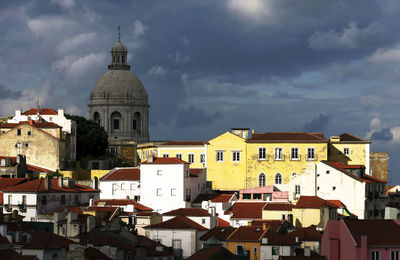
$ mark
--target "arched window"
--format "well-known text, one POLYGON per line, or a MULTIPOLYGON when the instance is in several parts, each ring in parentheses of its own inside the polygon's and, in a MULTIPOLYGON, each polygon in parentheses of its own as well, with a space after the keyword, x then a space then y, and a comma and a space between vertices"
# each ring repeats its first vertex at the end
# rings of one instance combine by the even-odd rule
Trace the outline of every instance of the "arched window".
POLYGON ((121 127, 121 114, 118 112, 116 111, 111 114, 111 120, 112 130, 117 131, 119 131, 121 127))
POLYGON ((278 172, 275 176, 275 184, 282 184, 282 175, 279 173, 278 172))
POLYGON ((100 115, 98 112, 95 112, 93 115, 93 119, 99 126, 101 124, 101 120, 100 115))
POLYGON ((264 187, 266 184, 266 177, 264 173, 262 173, 260 174, 258 180, 259 178, 259 187, 264 187))
POLYGON ((292 178, 297 176, 297 173, 295 172, 293 172, 291 176, 292 178))
POLYGON ((137 132, 140 133, 141 131, 141 116, 139 112, 135 112, 133 117, 132 124, 132 128, 133 132, 137 132))

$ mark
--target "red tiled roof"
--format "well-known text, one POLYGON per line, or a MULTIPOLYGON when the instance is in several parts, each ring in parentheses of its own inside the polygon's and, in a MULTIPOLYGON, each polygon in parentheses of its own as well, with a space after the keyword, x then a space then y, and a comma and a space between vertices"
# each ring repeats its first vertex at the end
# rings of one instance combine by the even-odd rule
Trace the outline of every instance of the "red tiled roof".
POLYGON ((329 206, 334 208, 338 208, 335 204, 331 203, 328 201, 323 199, 316 196, 300 196, 300 197, 295 206, 293 207, 296 208, 318 208, 318 209, 324 206, 329 206))
POLYGON ((370 176, 366 174, 364 174, 364 178, 361 178, 347 170, 348 169, 352 169, 365 168, 365 166, 361 165, 346 165, 341 162, 327 161, 321 161, 324 163, 329 165, 338 170, 355 179, 363 182, 372 183, 376 182, 379 183, 386 183, 385 181, 379 180, 370 176))
POLYGON ((88 210, 86 211, 90 211, 107 212, 112 213, 119 209, 118 207, 100 207, 94 206, 90 206, 84 211, 88 210))
POLYGON ((0 128, 13 128, 24 124, 28 124, 40 129, 41 128, 60 128, 62 127, 52 122, 42 122, 30 120, 31 121, 21 121, 17 123, 5 123, 0 125, 0 128))
POLYGON ((148 258, 150 256, 154 257, 157 256, 172 256, 174 255, 172 250, 171 249, 173 248, 168 248, 160 243, 159 243, 144 236, 138 235, 138 241, 140 245, 145 245, 147 249, 147 254, 148 258), (159 247, 161 247, 164 249, 161 251, 156 249, 159 247))
POLYGON ((29 179, 25 178, 7 178, 1 177, 0 180, 0 190, 4 189, 5 188, 13 186, 26 182, 29 179))
POLYGON ((333 204, 338 208, 342 208, 346 207, 345 203, 344 205, 340 200, 326 200, 329 202, 333 204))
POLYGON ((146 160, 147 161, 142 162, 142 164, 188 164, 188 162, 186 162, 175 157, 154 157, 153 162, 151 163, 146 160))
POLYGON ((210 246, 212 247, 203 248, 198 251, 191 256, 185 259, 190 260, 195 260, 214 259, 223 259, 238 260, 242 259, 237 255, 236 255, 225 248, 221 246, 210 246))
POLYGON ((218 217, 218 227, 230 227, 230 223, 218 217))
POLYGON ((203 172, 204 168, 191 168, 189 169, 190 173, 190 177, 199 177, 202 172, 203 172))
POLYGON ((224 203, 229 202, 232 198, 233 196, 234 198, 235 194, 220 194, 216 197, 211 199, 212 202, 217 203, 221 202, 224 203))
POLYGON ((4 249, 0 252, 2 260, 3 259, 24 260, 33 260, 40 259, 35 255, 23 255, 19 254, 13 249, 4 249))
POLYGON ((267 210, 274 211, 274 210, 281 211, 291 211, 293 206, 292 204, 286 203, 268 203, 264 206, 263 210, 269 211, 267 210))
POLYGON ((15 157, 4 156, 0 156, 0 162, 2 158, 3 159, 11 159, 11 165, 15 165, 17 162, 17 158, 15 157))
POLYGON ((48 169, 43 168, 38 166, 35 166, 30 164, 26 164, 27 167, 29 171, 36 172, 54 172, 48 169))
POLYGON ((267 142, 280 143, 284 142, 315 143, 325 143, 329 141, 321 137, 321 134, 315 134, 304 132, 267 132, 265 133, 253 133, 251 139, 247 140, 247 142, 267 142))
POLYGON ((129 250, 133 250, 135 247, 129 243, 127 243, 125 242, 110 236, 104 235, 98 235, 89 239, 88 238, 87 244, 92 244, 95 246, 107 246, 113 247, 119 249, 129 250))
POLYGON ((303 228, 297 228, 292 232, 290 233, 300 238, 300 240, 305 241, 321 241, 323 233, 316 230, 317 226, 315 225, 311 225, 311 226, 303 228))
POLYGON ((180 215, 185 216, 211 216, 209 212, 207 210, 200 208, 181 208, 179 209, 174 210, 161 214, 164 216, 176 216, 180 215))
POLYGON ((202 231, 208 230, 208 229, 195 222, 184 216, 179 215, 171 219, 161 223, 150 225, 143 228, 148 229, 181 229, 179 230, 186 229, 194 229, 202 231))
POLYGON ((262 210, 267 203, 265 202, 236 202, 229 210, 225 211, 225 214, 229 214, 232 213, 231 219, 232 218, 253 219, 262 219, 262 210))
POLYGON ((134 205, 136 210, 141 211, 152 211, 153 209, 148 207, 133 200, 129 199, 103 199, 99 200, 96 200, 94 203, 96 206, 100 204, 103 204, 109 206, 119 206, 134 205))
POLYGON ((252 221, 251 222, 251 226, 261 226, 265 225, 268 226, 273 229, 277 230, 281 225, 284 221, 285 220, 254 220, 252 221))
POLYGON ((41 179, 37 179, 20 184, 11 187, 5 188, 3 188, 2 191, 7 192, 11 192, 15 191, 19 192, 23 191, 28 192, 50 192, 48 191, 55 192, 96 192, 96 190, 86 186, 75 184, 71 187, 65 187, 67 186, 59 187, 58 184, 58 180, 56 179, 52 179, 51 182, 51 186, 50 190, 46 190, 45 187, 45 179, 43 178, 39 178, 41 179))
POLYGON ((348 133, 344 133, 339 136, 340 137, 340 141, 345 141, 352 142, 356 141, 357 142, 369 142, 369 141, 358 137, 350 134, 348 133))
POLYGON ((31 243, 25 245, 23 249, 52 249, 67 248, 69 245, 74 243, 73 241, 63 237, 50 232, 40 231, 35 230, 32 234, 32 239, 31 243))
POLYGON ((202 145, 209 143, 206 141, 169 141, 160 145, 161 146, 204 146, 202 145))
MULTIPOLYGON (((54 109, 50 108, 40 108, 39 110, 39 114, 42 115, 58 115, 58 114, 54 109)), ((36 108, 32 108, 22 113, 22 115, 36 115, 38 111, 38 109, 36 108)))
POLYGON ((220 241, 225 241, 237 228, 229 226, 230 227, 216 227, 210 230, 199 238, 201 241, 205 241, 213 237, 220 241))
POLYGON ((357 245, 361 245, 361 236, 366 234, 367 238, 368 246, 381 246, 388 247, 393 246, 400 247, 400 226, 398 221, 394 220, 365 220, 345 219, 347 220, 342 220, 347 227, 357 244, 357 245))
POLYGON ((201 194, 200 194, 196 197, 192 203, 203 203, 201 202, 206 201, 211 200, 211 199, 216 197, 220 195, 218 194, 214 194, 216 193, 209 194, 203 193, 201 194))
POLYGON ((159 213, 151 211, 142 211, 144 212, 140 211, 138 212, 123 212, 123 213, 119 215, 121 216, 125 216, 125 217, 130 215, 141 216, 151 216, 156 214, 160 214, 159 213))
POLYGON ((241 226, 236 229, 236 231, 231 234, 227 239, 227 241, 260 241, 261 239, 265 234, 267 230, 263 230, 263 228, 262 227, 252 226, 241 226))
POLYGON ((53 212, 62 212, 66 210, 68 211, 66 212, 77 212, 78 214, 82 214, 82 212, 83 212, 81 208, 77 206, 63 206, 53 212))
POLYGON ((8 239, 4 236, 3 237, 0 233, 0 244, 6 244, 11 246, 11 244, 8 239))
POLYGON ((97 249, 96 249, 92 247, 89 247, 85 249, 85 259, 90 260, 112 260, 112 258, 110 258, 97 249))
POLYGON ((115 168, 108 173, 102 177, 101 176, 100 181, 140 181, 140 168, 115 168))

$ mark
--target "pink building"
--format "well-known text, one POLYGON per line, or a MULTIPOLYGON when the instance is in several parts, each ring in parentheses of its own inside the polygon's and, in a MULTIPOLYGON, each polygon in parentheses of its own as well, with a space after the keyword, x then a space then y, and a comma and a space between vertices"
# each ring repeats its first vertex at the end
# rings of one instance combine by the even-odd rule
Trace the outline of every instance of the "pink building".
POLYGON ((289 198, 289 195, 287 191, 281 191, 277 188, 272 185, 267 186, 259 187, 244 189, 239 190, 239 200, 242 201, 271 201, 288 202, 289 198))
POLYGON ((400 222, 396 220, 367 220, 345 219, 329 221, 324 232, 322 239, 322 247, 321 254, 329 260, 400 260, 400 222))

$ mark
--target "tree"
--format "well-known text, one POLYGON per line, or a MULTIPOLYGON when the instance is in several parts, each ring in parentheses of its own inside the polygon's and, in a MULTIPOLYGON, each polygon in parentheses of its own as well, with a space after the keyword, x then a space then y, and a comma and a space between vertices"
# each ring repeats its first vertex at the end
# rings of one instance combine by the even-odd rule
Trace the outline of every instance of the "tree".
POLYGON ((97 157, 105 155, 108 144, 108 136, 103 127, 99 126, 96 122, 92 121, 80 116, 65 114, 67 118, 75 121, 77 126, 77 158, 80 158, 91 155, 97 157))

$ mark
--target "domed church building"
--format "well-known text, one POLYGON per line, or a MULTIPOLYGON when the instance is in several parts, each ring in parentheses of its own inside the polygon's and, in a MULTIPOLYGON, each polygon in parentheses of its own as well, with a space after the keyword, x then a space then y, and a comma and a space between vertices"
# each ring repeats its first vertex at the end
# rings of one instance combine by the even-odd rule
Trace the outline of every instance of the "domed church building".
POLYGON ((120 34, 118 34, 118 42, 111 48, 111 63, 108 67, 108 69, 96 82, 90 95, 89 113, 89 117, 103 127, 108 134, 110 140, 128 140, 138 142, 144 142, 149 140, 149 110, 148 95, 142 83, 136 75, 130 71, 130 67, 127 63, 127 49, 120 41, 120 34))

